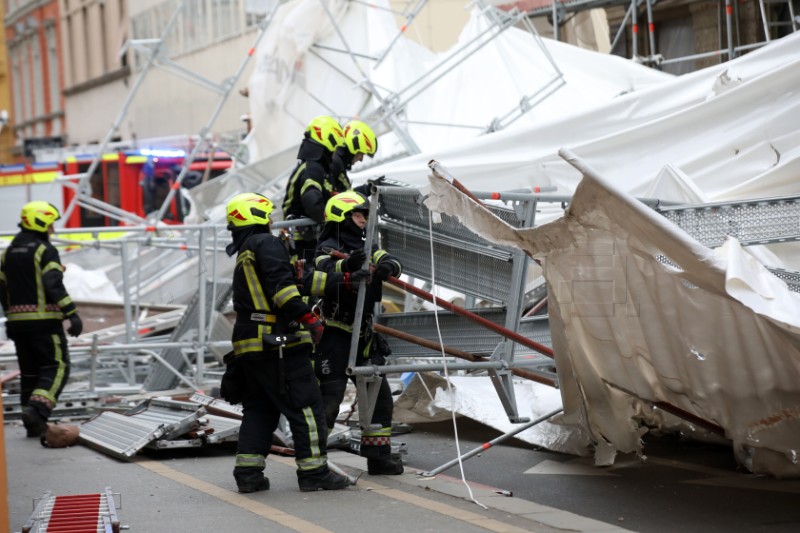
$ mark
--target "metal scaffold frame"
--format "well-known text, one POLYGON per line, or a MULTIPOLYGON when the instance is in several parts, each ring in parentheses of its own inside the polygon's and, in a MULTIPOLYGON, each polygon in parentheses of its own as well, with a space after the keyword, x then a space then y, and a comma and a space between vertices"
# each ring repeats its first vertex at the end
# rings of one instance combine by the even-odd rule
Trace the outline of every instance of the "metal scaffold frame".
MULTIPOLYGON (((733 59, 742 53, 765 45, 773 39, 772 30, 779 27, 791 28, 792 33, 800 28, 800 18, 796 14, 791 0, 758 0, 765 41, 735 46, 734 35, 740 35, 738 23, 738 3, 734 0, 718 0, 724 9, 724 19, 726 46, 717 50, 673 58, 664 58, 657 50, 655 34, 656 30, 653 11, 659 0, 569 0, 565 1, 553 0, 550 6, 528 11, 528 17, 551 17, 553 24, 553 39, 559 40, 559 25, 565 21, 567 13, 575 13, 591 9, 629 5, 611 45, 612 50, 626 30, 629 19, 632 45, 630 59, 656 67, 669 64, 714 57, 733 59), (646 17, 648 54, 642 56, 639 52, 639 15, 643 7, 646 17), (770 7, 777 4, 787 5, 790 21, 779 21, 771 19, 776 11, 770 7)), ((722 22, 718 31, 722 39, 722 22)))
POLYGON ((155 220, 162 220, 188 172, 192 162, 204 150, 212 149, 211 130, 235 85, 244 71, 258 44, 263 37, 282 1, 278 1, 258 26, 256 37, 253 44, 246 52, 238 67, 231 76, 218 83, 188 69, 168 58, 164 52, 164 46, 169 40, 178 19, 185 7, 192 0, 181 0, 165 25, 160 37, 156 39, 146 39, 130 40, 125 43, 120 53, 125 54, 129 48, 144 55, 147 59, 124 101, 119 112, 98 148, 85 172, 77 174, 66 175, 58 179, 66 186, 75 189, 75 195, 65 209, 63 218, 68 219, 76 207, 81 207, 95 211, 123 223, 134 224, 144 224, 146 220, 93 197, 90 182, 91 177, 97 169, 105 152, 126 116, 133 101, 147 76, 153 67, 160 67, 199 86, 217 93, 220 97, 209 118, 197 135, 198 140, 184 159, 181 169, 156 215, 155 220))
MULTIPOLYGON (((474 128, 484 133, 494 132, 507 127, 526 113, 544 101, 565 84, 563 74, 544 45, 538 33, 529 20, 526 13, 515 9, 503 11, 483 0, 475 0, 474 4, 480 9, 480 13, 490 24, 480 35, 460 46, 418 78, 398 90, 390 91, 375 84, 369 77, 362 65, 362 61, 371 61, 374 69, 391 55, 398 40, 409 29, 428 0, 419 0, 412 9, 400 14, 405 21, 398 33, 379 57, 370 57, 355 51, 339 27, 325 0, 320 1, 338 37, 341 48, 316 46, 309 51, 349 81, 362 87, 368 94, 370 98, 364 102, 362 118, 378 129, 390 130, 395 134, 409 155, 419 153, 419 148, 409 134, 406 125, 414 124, 405 114, 409 104, 435 84, 438 80, 467 60, 479 50, 494 40, 510 27, 520 26, 530 33, 532 38, 553 70, 549 77, 529 94, 521 98, 518 104, 507 112, 494 118, 487 124, 463 125, 459 127, 474 128), (347 54, 361 77, 358 81, 352 78, 325 59, 320 53, 320 49, 347 54), (378 104, 372 109, 368 109, 371 100, 378 104)), ((334 110, 328 109, 329 113, 335 116, 334 110)))

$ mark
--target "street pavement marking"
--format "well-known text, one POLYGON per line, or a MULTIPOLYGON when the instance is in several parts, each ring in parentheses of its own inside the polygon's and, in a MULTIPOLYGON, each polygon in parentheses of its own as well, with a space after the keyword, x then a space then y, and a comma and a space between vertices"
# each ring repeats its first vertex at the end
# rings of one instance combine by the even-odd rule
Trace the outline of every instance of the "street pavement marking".
POLYGON ((230 504, 234 505, 274 522, 301 533, 333 533, 332 531, 275 508, 251 499, 242 495, 201 480, 173 469, 161 463, 150 460, 141 460, 134 463, 155 473, 230 504))
MULTIPOLYGON (((393 489, 377 483, 371 479, 367 481, 361 481, 368 486, 362 488, 357 485, 352 488, 365 492, 373 492, 414 506, 423 508, 485 529, 499 533, 530 533, 535 530, 521 528, 443 503, 434 501, 405 492, 397 489, 393 489)), ((292 466, 295 462, 292 458, 270 455, 269 459, 292 466)))
POLYGON ((384 496, 435 512, 488 530, 500 533, 527 533, 534 530, 519 528, 503 522, 485 517, 481 515, 445 504, 420 497, 397 489, 393 489, 376 483, 370 479, 368 488, 359 490, 375 492, 384 496))
POLYGON ((613 473, 606 467, 597 467, 587 463, 585 459, 577 459, 563 462, 548 460, 544 460, 522 473, 527 474, 534 474, 545 475, 549 474, 568 475, 597 476, 610 476, 619 477, 619 474, 613 473))

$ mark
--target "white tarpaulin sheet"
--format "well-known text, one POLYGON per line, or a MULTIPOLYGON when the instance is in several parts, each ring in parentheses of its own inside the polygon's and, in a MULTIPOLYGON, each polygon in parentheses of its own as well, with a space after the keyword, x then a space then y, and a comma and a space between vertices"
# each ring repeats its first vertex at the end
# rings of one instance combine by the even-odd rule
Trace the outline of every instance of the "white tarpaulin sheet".
MULTIPOLYGON (((402 36, 391 44, 400 30, 386 0, 379 0, 373 4, 336 0, 293 0, 280 7, 256 51, 254 72, 248 84, 254 130, 246 141, 252 162, 298 143, 310 118, 325 113, 345 121, 357 115, 368 122, 379 107, 407 103, 396 117, 422 152, 457 146, 489 127, 494 120, 524 106, 521 102, 542 90, 553 91, 540 105, 534 105, 512 127, 548 122, 559 117, 572 116, 619 95, 669 81, 673 77, 619 57, 587 51, 568 44, 536 38, 530 33, 511 26, 490 41, 485 37, 495 30, 491 18, 475 7, 457 43, 450 50, 437 54, 402 36), (453 69, 438 77, 437 66, 453 56, 453 69), (473 43, 486 43, 468 58, 462 51, 477 47, 473 43), (563 73, 563 86, 557 73, 563 73), (388 47, 389 53, 378 63, 388 47)), ((389 135, 381 137, 377 158, 389 157, 398 149, 389 135)), ((385 125, 371 124, 380 132, 385 125)))
POLYGON ((592 434, 598 453, 640 451, 642 435, 648 426, 669 429, 671 420, 652 408, 655 402, 671 412, 687 412, 687 418, 718 427, 731 442, 738 461, 754 473, 788 477, 800 476, 797 453, 800 431, 800 298, 731 239, 716 252, 703 246, 656 213, 584 167, 584 176, 564 217, 537 228, 516 231, 441 179, 430 178, 431 194, 426 203, 430 209, 459 217, 468 227, 497 244, 515 246, 544 261, 544 272, 548 283, 551 330, 565 412, 564 421, 592 434))
POLYGON ((557 186, 559 194, 571 194, 581 175, 557 156, 557 150, 565 145, 587 160, 619 188, 638 197, 660 195, 661 199, 692 203, 700 193, 710 202, 800 193, 800 90, 800 33, 795 33, 735 60, 686 75, 597 104, 588 111, 493 134, 376 167, 353 177, 356 182, 377 174, 422 188, 427 186, 427 162, 435 158, 470 189, 500 191, 537 186, 557 186))

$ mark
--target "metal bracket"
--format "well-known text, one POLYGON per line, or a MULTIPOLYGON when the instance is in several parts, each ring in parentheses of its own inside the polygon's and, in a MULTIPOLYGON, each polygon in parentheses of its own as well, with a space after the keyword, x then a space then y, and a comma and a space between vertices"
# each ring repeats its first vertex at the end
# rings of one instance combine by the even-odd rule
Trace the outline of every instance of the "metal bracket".
POLYGON ((516 404, 511 371, 509 370, 499 370, 489 369, 488 373, 511 423, 526 423, 531 420, 526 417, 520 417, 518 413, 516 404))
POLYGON ((359 422, 362 428, 366 428, 370 425, 375 408, 378 394, 383 376, 381 375, 373 375, 369 376, 357 375, 356 379, 357 397, 359 417, 359 422))

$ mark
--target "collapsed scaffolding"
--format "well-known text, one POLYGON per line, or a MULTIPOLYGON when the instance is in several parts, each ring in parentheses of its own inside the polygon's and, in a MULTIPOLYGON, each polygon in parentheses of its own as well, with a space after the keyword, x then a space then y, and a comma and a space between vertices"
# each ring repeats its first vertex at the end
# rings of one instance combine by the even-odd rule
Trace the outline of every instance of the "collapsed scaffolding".
MULTIPOLYGON (((230 261, 226 265, 222 243, 229 237, 215 208, 234 193, 258 189, 277 199, 295 154, 288 150, 256 165, 238 171, 191 193, 199 213, 208 223, 166 228, 120 212, 90 197, 85 175, 65 177, 81 180, 76 205, 134 225, 124 228, 131 236, 120 242, 97 241, 82 254, 88 255, 103 251, 120 263, 110 273, 123 296, 124 325, 91 337, 91 343, 71 347, 75 369, 89 372, 90 388, 67 400, 87 405, 99 399, 98 392, 124 391, 163 391, 184 385, 195 391, 215 383, 221 374, 220 356, 229 349, 230 323, 224 318, 230 295, 230 261), (140 311, 155 301, 182 305, 176 309, 144 318, 140 311)), ((514 397, 512 377, 525 370, 557 387, 556 371, 546 352, 549 345, 549 327, 546 316, 520 319, 526 305, 542 301, 542 286, 527 287, 525 281, 530 262, 521 252, 490 246, 453 219, 436 225, 435 236, 429 233, 429 217, 420 191, 396 187, 377 187, 372 205, 377 209, 372 237, 380 235, 384 247, 401 257, 409 274, 428 283, 427 288, 444 287, 465 294, 469 313, 502 328, 490 327, 490 335, 470 326, 475 318, 455 311, 439 316, 443 351, 449 354, 465 353, 474 358, 467 363, 432 355, 407 339, 390 338, 394 354, 388 367, 350 367, 358 381, 359 412, 370 413, 370 386, 373 376, 388 373, 452 370, 468 373, 488 372, 510 421, 522 422, 514 397), (535 340, 540 350, 508 333, 535 340), (428 257, 432 241, 434 267, 421 258, 428 257), (462 267, 480 265, 472 274, 462 267)), ((403 140, 408 154, 418 151, 399 119, 407 102, 436 81, 425 78, 390 96, 372 87, 382 105, 369 120, 388 126, 403 140)), ((516 227, 532 227, 537 202, 569 202, 569 198, 520 193, 478 192, 477 197, 511 204, 492 208, 516 227)), ((385 332, 401 331, 440 345, 431 326, 434 316, 429 312, 379 315, 377 326, 385 332)), ((485 132, 500 130, 564 82, 558 74, 516 109, 484 126, 485 132)), ((723 234, 740 225, 729 217, 730 211, 746 204, 683 206, 687 212, 717 214, 723 234)), ((484 6, 496 19, 493 36, 527 17, 505 17, 484 6)), ((473 50, 466 47, 441 63, 445 73, 473 50)), ((163 215, 195 154, 193 150, 159 214, 163 215)), ((754 202, 772 209, 797 203, 795 197, 754 202)), ((767 237, 776 241, 797 238, 789 229, 767 237)), ((274 229, 291 228, 311 221, 275 222, 274 229)), ((686 224, 688 228, 704 234, 707 221, 686 224)), ((785 278, 800 280, 800 274, 788 272, 785 278)), ((86 227, 87 232, 100 233, 107 230, 86 227)), ((214 118, 200 135, 206 138, 214 118)), ((344 51, 356 60, 354 52, 346 47, 344 51)), ((63 243, 87 246, 86 241, 63 243)), ((767 238, 757 233, 754 242, 767 238)), ((415 307, 410 296, 406 308, 415 307)))

